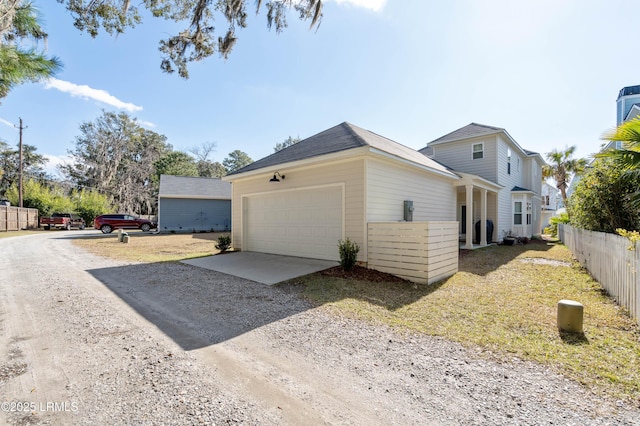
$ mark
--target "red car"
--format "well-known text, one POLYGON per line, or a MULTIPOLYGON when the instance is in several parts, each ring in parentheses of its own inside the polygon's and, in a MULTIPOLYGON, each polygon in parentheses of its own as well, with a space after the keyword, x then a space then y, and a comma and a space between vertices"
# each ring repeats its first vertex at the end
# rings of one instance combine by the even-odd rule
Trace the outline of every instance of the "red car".
POLYGON ((106 234, 110 233, 115 229, 139 229, 147 233, 151 229, 157 229, 157 223, 146 219, 142 219, 131 215, 123 214, 107 214, 105 215, 100 215, 94 219, 94 228, 100 230, 106 234))

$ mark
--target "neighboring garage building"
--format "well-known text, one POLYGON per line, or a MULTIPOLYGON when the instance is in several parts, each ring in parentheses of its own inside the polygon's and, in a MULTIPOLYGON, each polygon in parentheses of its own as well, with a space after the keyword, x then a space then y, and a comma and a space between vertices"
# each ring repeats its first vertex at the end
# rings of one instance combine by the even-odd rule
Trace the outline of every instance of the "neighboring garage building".
POLYGON ((188 177, 181 176, 161 175, 158 202, 158 232, 198 232, 229 231, 231 227, 231 184, 216 178, 188 177))

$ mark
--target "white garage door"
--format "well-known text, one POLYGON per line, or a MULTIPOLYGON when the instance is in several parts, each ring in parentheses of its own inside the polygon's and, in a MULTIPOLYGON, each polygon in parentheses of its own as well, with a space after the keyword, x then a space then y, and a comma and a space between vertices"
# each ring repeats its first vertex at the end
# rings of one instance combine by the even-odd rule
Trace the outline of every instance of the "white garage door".
POLYGON ((341 187, 320 188, 290 191, 250 196, 243 199, 244 229, 246 241, 246 250, 252 251, 331 260, 339 260, 338 242, 342 237, 343 196, 341 187))

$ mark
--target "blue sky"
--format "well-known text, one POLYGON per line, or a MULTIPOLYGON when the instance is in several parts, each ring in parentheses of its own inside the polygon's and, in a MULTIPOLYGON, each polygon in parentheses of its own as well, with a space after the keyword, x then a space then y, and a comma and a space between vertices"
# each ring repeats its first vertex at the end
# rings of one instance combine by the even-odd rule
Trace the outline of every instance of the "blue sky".
POLYGON ((599 151, 601 134, 615 126, 615 100, 621 87, 640 84, 640 56, 637 52, 640 4, 637 0, 456 0, 435 2, 418 0, 326 0, 320 29, 311 31, 291 13, 288 28, 280 34, 267 30, 265 13, 249 18, 249 27, 239 31, 239 41, 227 61, 216 56, 190 67, 190 79, 161 73, 158 41, 183 27, 169 21, 150 19, 116 38, 104 34, 95 39, 76 30, 63 6, 52 0, 34 0, 49 35, 46 53, 60 57, 65 66, 51 82, 20 85, 0 102, 0 139, 17 145, 19 116, 27 127, 22 140, 49 157, 52 166, 63 160, 79 134, 80 123, 95 120, 103 111, 126 111, 147 128, 166 136, 175 149, 186 151, 209 141, 217 144, 211 159, 220 162, 233 150, 240 149, 256 160, 272 153, 274 145, 290 136, 305 138, 346 120, 417 150, 446 133, 473 122, 505 128, 523 148, 544 153, 576 144, 578 157, 599 151))

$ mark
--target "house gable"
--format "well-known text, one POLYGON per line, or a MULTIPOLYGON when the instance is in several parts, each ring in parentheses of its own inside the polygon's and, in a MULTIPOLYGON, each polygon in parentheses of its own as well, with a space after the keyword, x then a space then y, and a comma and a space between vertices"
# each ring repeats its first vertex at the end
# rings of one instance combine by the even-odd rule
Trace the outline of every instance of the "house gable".
POLYGON ((284 167, 294 167, 328 159, 345 158, 350 155, 357 155, 367 152, 380 152, 396 160, 409 163, 455 179, 456 175, 443 165, 410 148, 382 136, 349 123, 344 122, 340 124, 301 141, 282 150, 261 159, 227 175, 223 180, 232 180, 240 176, 248 176, 258 172, 262 173, 269 170, 273 172, 284 167))

